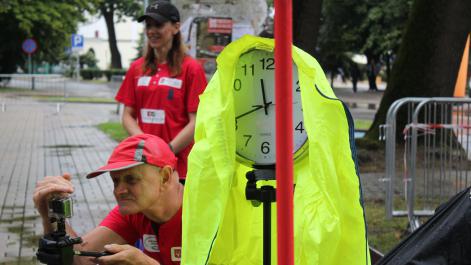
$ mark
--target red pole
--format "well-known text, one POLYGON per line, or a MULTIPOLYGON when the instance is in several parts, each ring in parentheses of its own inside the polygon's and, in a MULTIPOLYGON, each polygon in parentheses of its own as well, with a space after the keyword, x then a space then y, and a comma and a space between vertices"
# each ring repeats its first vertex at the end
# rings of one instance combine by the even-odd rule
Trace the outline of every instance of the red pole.
POLYGON ((275 0, 275 59, 276 119, 276 174, 277 178, 276 183, 277 213, 277 256, 279 265, 290 265, 294 264, 293 212, 293 139, 292 104, 292 56, 291 52, 292 40, 292 9, 291 0, 275 0))

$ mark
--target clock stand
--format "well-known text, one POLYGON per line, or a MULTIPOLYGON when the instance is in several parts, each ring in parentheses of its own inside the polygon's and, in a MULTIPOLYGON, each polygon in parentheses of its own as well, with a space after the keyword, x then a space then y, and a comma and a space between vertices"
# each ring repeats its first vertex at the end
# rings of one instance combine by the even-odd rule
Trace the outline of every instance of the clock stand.
POLYGON ((276 190, 273 186, 267 185, 262 186, 259 188, 257 188, 257 181, 262 180, 266 181, 269 180, 276 180, 275 173, 275 169, 271 168, 265 169, 255 169, 246 173, 247 183, 245 193, 246 199, 251 201, 253 206, 258 207, 262 202, 263 206, 263 265, 271 265, 271 203, 276 201, 276 190))

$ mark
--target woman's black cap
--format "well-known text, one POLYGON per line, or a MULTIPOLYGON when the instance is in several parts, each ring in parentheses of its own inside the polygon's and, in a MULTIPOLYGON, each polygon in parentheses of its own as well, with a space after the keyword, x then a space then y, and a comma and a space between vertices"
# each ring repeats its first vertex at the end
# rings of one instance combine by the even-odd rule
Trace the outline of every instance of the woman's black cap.
POLYGON ((154 20, 159 23, 164 23, 168 21, 176 22, 180 22, 180 15, 178 9, 172 4, 169 1, 159 0, 147 6, 145 14, 137 19, 139 23, 143 21, 147 18, 150 18, 154 20))

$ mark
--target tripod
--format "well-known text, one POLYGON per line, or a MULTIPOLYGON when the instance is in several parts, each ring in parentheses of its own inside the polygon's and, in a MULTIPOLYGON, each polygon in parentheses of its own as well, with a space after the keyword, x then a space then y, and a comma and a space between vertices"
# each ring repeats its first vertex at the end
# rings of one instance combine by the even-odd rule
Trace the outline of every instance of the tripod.
POLYGON ((99 257, 112 254, 106 251, 101 252, 87 251, 74 251, 74 245, 82 243, 82 239, 80 237, 72 238, 66 234, 66 218, 70 218, 72 215, 72 199, 68 198, 55 198, 48 202, 50 211, 49 220, 52 223, 57 223, 57 229, 54 231, 44 236, 39 239, 39 247, 36 255, 39 261, 42 263, 50 265, 68 265, 73 263, 74 255, 82 256, 99 257))
POLYGON ((38 260, 42 263, 53 265, 68 265, 73 263, 73 258, 74 254, 73 245, 77 244, 82 243, 82 239, 80 237, 74 238, 69 237, 66 233, 65 224, 65 219, 60 217, 57 221, 57 230, 43 237, 39 241, 39 248, 37 254, 38 260))
POLYGON ((247 200, 251 200, 253 206, 258 207, 263 202, 263 265, 271 265, 271 203, 276 201, 276 189, 272 186, 267 185, 261 186, 259 190, 256 184, 258 180, 275 180, 276 178, 274 169, 256 169, 246 173, 247 183, 245 193, 247 200))

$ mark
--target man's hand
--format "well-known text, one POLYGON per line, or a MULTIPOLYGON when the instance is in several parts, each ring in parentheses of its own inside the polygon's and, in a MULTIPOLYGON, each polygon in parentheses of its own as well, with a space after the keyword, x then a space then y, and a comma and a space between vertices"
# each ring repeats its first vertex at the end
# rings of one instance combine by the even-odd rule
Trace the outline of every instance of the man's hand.
POLYGON ((96 259, 97 263, 101 265, 125 264, 143 264, 156 265, 160 265, 159 262, 146 255, 141 251, 133 246, 127 245, 109 244, 111 245, 105 245, 105 250, 109 252, 114 253, 113 255, 105 256, 96 259))
POLYGON ((63 196, 67 196, 72 193, 74 189, 71 182, 71 177, 69 173, 65 173, 61 176, 48 176, 41 180, 37 182, 33 197, 34 204, 42 218, 44 219, 48 217, 48 202, 53 195, 63 196))

